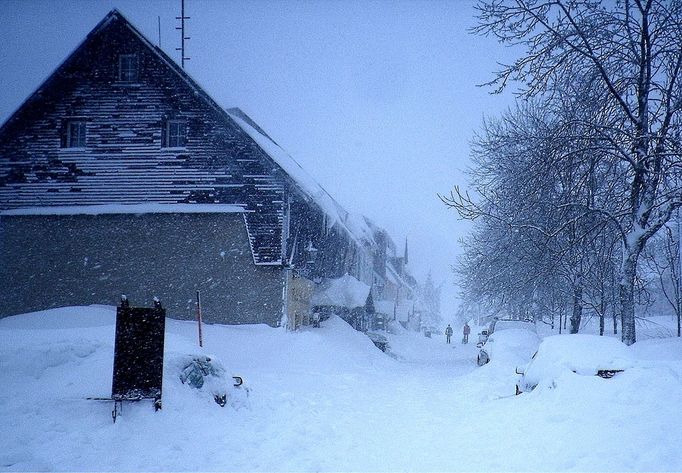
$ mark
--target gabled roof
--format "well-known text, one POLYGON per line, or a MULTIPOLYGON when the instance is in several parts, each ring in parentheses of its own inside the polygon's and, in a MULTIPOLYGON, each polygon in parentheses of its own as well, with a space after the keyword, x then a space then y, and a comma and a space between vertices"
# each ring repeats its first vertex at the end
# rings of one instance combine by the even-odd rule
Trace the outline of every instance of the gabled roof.
MULTIPOLYGON (((262 152, 262 157, 283 171, 281 175, 308 200, 316 205, 335 223, 360 245, 375 246, 372 230, 364 217, 349 214, 289 155, 249 117, 238 108, 226 110, 219 106, 187 72, 181 68, 162 50, 151 42, 117 10, 113 9, 99 22, 87 36, 24 103, 20 106, 0 128, 0 135, 17 121, 28 104, 41 99, 43 92, 49 88, 72 63, 83 48, 114 24, 123 26, 133 35, 184 84, 190 89, 195 97, 202 101, 233 127, 241 129, 262 152)), ((127 200, 114 190, 102 193, 97 202, 90 202, 84 193, 70 192, 68 187, 58 200, 54 194, 48 199, 34 199, 27 205, 72 205, 107 204, 109 196, 118 196, 112 203, 136 204, 140 200, 170 204, 188 202, 168 194, 177 179, 170 177, 164 183, 164 192, 151 192, 141 200, 138 195, 126 194, 127 200)), ((282 225, 281 218, 266 222, 253 213, 245 215, 250 240, 253 244, 258 238, 257 234, 272 235, 265 245, 264 260, 260 257, 258 248, 252 247, 256 264, 281 264, 281 242, 273 233, 273 225, 282 225)), ((220 176, 216 179, 208 174, 208 170, 195 169, 191 177, 201 186, 229 186, 229 175, 220 176)), ((168 176, 176 175, 175 164, 164 163, 162 172, 158 171, 159 162, 139 161, 138 166, 154 167, 155 179, 162 179, 166 169, 168 176)), ((125 184, 126 188, 135 188, 139 194, 146 186, 136 176, 133 182, 125 184)), ((104 182, 107 176, 77 177, 76 180, 104 182)), ((262 182, 263 189, 272 190, 273 182, 262 182)), ((187 190, 197 185, 188 181, 187 190)), ((101 170, 100 162, 91 164, 101 170)), ((64 182, 67 187, 72 184, 64 182)), ((146 175, 138 172, 140 176, 146 175)))
MULTIPOLYGON (((170 76, 187 97, 203 102, 216 117, 223 117, 236 132, 239 128, 224 111, 183 71, 161 50, 152 44, 116 10, 112 10, 105 17, 0 128, 0 145, 8 144, 5 138, 12 138, 22 146, 30 142, 30 152, 15 153, 11 146, 3 148, 0 162, 0 208, 156 203, 163 204, 238 204, 246 207, 246 201, 209 198, 213 195, 226 195, 228 189, 238 188, 241 184, 232 175, 236 168, 182 156, 182 152, 153 149, 153 143, 146 141, 154 132, 137 123, 135 132, 142 130, 146 134, 141 142, 130 140, 119 141, 119 137, 136 136, 127 129, 118 130, 114 116, 118 110, 121 93, 131 89, 124 87, 112 87, 119 95, 101 100, 96 107, 80 106, 90 115, 97 117, 95 135, 100 135, 96 149, 60 149, 52 134, 59 136, 53 119, 67 117, 70 103, 57 100, 71 84, 77 85, 70 76, 103 49, 101 40, 111 39, 103 35, 112 29, 125 33, 124 40, 144 49, 164 78, 170 76), (42 110, 47 106, 47 119, 53 122, 25 135, 22 126, 43 120, 36 112, 42 110)), ((88 104, 82 87, 69 98, 73 101, 88 104)), ((244 133, 234 140, 250 141, 244 133)), ((250 144, 251 149, 258 153, 256 144, 250 144)), ((141 113, 148 114, 148 110, 138 107, 141 113)))
POLYGON ((50 83, 68 66, 75 56, 77 52, 83 48, 89 40, 101 33, 108 26, 115 21, 121 22, 163 62, 199 96, 218 112, 227 116, 226 112, 199 86, 197 82, 160 48, 156 46, 145 37, 118 9, 114 8, 90 31, 86 37, 48 77, 17 109, 0 127, 0 133, 13 121, 24 107, 27 104, 39 97, 45 87, 50 83))
POLYGON ((332 224, 336 223, 352 238, 359 243, 374 245, 373 231, 368 224, 366 218, 362 216, 357 216, 348 212, 320 185, 304 170, 302 166, 261 129, 248 115, 238 108, 232 108, 228 112, 232 118, 258 145, 279 167, 283 169, 292 182, 307 199, 315 203, 328 217, 332 224))
POLYGON ((391 261, 387 261, 386 267, 387 271, 387 279, 392 283, 398 286, 406 288, 412 292, 415 290, 414 281, 411 282, 407 279, 414 279, 410 276, 406 277, 401 276, 391 261))

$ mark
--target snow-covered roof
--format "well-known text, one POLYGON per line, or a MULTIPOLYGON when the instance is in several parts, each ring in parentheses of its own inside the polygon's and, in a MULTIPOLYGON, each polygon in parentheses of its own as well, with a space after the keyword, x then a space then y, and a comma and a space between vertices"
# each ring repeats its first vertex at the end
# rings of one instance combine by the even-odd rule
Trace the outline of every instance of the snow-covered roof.
POLYGON ((343 223, 348 230, 355 236, 360 238, 365 242, 373 245, 375 244, 374 235, 374 230, 368 223, 368 219, 363 215, 355 214, 346 212, 346 218, 343 223))
POLYGON ((401 283, 400 277, 390 263, 386 264, 387 269, 386 273, 387 279, 388 281, 396 285, 400 285, 401 283))
POLYGON ((395 302, 387 300, 380 300, 374 301, 375 311, 379 313, 392 316, 394 313, 395 302))
POLYGON ((0 215, 4 216, 21 215, 89 215, 112 214, 136 214, 161 213, 242 213, 247 211, 243 207, 238 205, 216 204, 170 204, 148 203, 146 204, 115 204, 93 205, 71 206, 52 206, 21 208, 11 209, 0 211, 0 215))
POLYGON ((328 279, 324 281, 316 288, 312 298, 312 305, 317 306, 332 306, 345 307, 351 309, 365 306, 371 287, 348 274, 343 276, 335 279, 328 279))
POLYGON ((386 263, 387 273, 387 277, 389 281, 396 285, 405 287, 411 289, 411 287, 405 279, 401 277, 394 265, 390 261, 386 263))
POLYGON ((330 220, 330 224, 337 224, 347 232, 356 242, 374 245, 374 232, 364 216, 349 213, 335 201, 332 196, 306 172, 301 165, 251 120, 244 112, 237 108, 233 108, 226 111, 230 116, 258 145, 276 164, 280 166, 299 188, 305 196, 317 204, 330 220))

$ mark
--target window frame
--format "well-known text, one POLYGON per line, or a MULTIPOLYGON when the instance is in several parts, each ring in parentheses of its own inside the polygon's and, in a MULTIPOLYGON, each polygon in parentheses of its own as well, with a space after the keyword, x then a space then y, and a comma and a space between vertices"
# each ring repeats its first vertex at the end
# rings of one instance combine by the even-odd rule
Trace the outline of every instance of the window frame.
POLYGON ((188 131, 187 121, 183 119, 165 119, 163 126, 163 134, 162 147, 174 149, 181 148, 186 148, 187 143, 188 131), (172 133, 174 127, 178 127, 175 130, 175 134, 172 133))
POLYGON ((85 119, 67 119, 66 124, 65 131, 64 148, 69 149, 85 149, 87 142, 87 124, 85 119), (76 133, 72 133, 74 129, 77 129, 76 133), (76 137, 76 141, 73 140, 74 136, 76 137))
POLYGON ((138 82, 139 78, 139 66, 138 55, 133 53, 128 54, 119 54, 118 75, 118 81, 125 83, 134 83, 138 82), (129 60, 131 61, 127 64, 128 68, 124 68, 124 61, 129 60), (133 77, 132 72, 135 72, 133 77))

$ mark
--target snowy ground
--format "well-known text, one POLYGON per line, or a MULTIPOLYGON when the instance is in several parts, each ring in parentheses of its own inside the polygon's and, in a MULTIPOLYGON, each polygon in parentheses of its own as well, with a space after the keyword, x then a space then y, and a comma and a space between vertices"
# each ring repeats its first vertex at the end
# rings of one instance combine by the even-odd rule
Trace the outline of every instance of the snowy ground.
POLYGON ((511 345, 485 367, 475 367, 475 345, 445 344, 443 336, 430 339, 407 331, 389 336, 393 358, 377 350, 366 336, 354 331, 338 318, 323 322, 322 328, 290 333, 264 326, 205 326, 205 349, 196 347, 196 324, 167 319, 163 410, 155 413, 150 404, 125 405, 122 416, 112 424, 111 403, 83 400, 88 396, 110 396, 115 313, 112 307, 93 306, 60 309, 0 319, 0 471, 52 470, 65 471, 453 471, 546 470, 577 471, 681 471, 682 403, 682 341, 674 338, 643 340, 631 348, 642 364, 609 380, 575 376, 560 380, 557 387, 514 396, 514 367, 532 354, 511 345), (178 361, 188 354, 205 354, 220 360, 232 375, 242 375, 251 392, 247 399, 235 395, 232 404, 221 409, 207 393, 189 388, 178 381, 178 361))

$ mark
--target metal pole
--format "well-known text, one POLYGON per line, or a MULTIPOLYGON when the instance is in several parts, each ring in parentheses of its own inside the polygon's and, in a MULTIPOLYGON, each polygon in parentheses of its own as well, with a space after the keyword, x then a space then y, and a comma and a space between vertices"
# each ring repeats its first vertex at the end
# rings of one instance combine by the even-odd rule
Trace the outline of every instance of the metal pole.
POLYGON ((184 69, 185 63, 184 64, 185 58, 185 34, 184 23, 185 19, 184 8, 184 0, 181 0, 181 64, 183 69, 184 69))
POLYGON ((185 41, 191 38, 185 36, 185 21, 191 18, 185 15, 185 7, 184 0, 181 0, 181 16, 175 18, 180 20, 181 27, 176 27, 176 30, 180 30, 181 34, 181 47, 175 50, 181 52, 181 66, 184 70, 185 65, 185 61, 191 59, 185 56, 185 41))
POLYGON ((198 326, 199 346, 203 348, 202 329, 202 318, 201 311, 200 292, 198 289, 196 292, 197 303, 196 301, 197 307, 197 316, 198 326))

